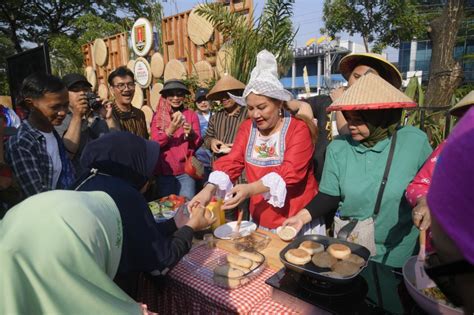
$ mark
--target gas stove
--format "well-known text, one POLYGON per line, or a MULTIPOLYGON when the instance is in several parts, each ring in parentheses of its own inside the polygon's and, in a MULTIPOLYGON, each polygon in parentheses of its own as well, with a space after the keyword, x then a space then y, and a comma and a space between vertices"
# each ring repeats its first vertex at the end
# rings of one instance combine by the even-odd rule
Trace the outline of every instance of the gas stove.
MULTIPOLYGON (((370 261, 366 269, 350 283, 340 284, 317 280, 291 270, 283 268, 265 282, 272 287, 272 300, 296 310, 302 314, 403 314, 407 312, 402 305, 400 298, 400 287, 403 286, 400 276, 389 267, 370 261)), ((407 311, 412 314, 420 314, 418 311, 414 312, 407 311)), ((402 292, 401 298, 405 300, 402 292)))

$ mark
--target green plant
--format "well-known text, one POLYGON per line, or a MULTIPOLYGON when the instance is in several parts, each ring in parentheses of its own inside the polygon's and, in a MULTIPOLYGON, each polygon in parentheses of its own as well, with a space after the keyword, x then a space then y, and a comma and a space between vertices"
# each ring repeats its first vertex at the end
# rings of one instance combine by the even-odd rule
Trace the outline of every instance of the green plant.
POLYGON ((429 108, 423 106, 424 102, 424 91, 422 86, 416 77, 412 77, 409 82, 405 90, 405 94, 414 100, 418 104, 418 108, 411 110, 404 110, 402 117, 404 117, 404 124, 416 127, 421 128, 422 115, 424 115, 423 120, 423 129, 428 135, 432 147, 436 147, 445 139, 445 127, 446 121, 444 113, 445 113, 447 109, 439 110, 432 110, 429 108), (425 114, 421 114, 423 110, 425 114))
MULTIPOLYGON (((295 33, 292 26, 291 18, 293 14, 292 7, 292 1, 286 0, 267 0, 262 15, 255 23, 251 23, 245 16, 235 13, 230 12, 222 3, 207 3, 201 6, 197 10, 198 14, 208 19, 213 25, 223 36, 232 51, 232 56, 230 68, 230 74, 242 82, 248 82, 251 70, 255 67, 256 61, 256 56, 260 50, 266 49, 274 54, 280 67, 280 73, 284 73, 290 66, 293 58, 291 48, 295 33)), ((249 17, 251 22, 254 17, 249 17)))

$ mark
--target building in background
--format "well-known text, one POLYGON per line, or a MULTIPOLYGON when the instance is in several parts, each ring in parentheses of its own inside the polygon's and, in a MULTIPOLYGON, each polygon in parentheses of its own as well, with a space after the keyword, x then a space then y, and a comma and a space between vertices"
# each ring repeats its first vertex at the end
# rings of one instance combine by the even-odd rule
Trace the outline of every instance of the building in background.
MULTIPOLYGON (((432 45, 431 41, 427 39, 419 40, 414 40, 400 43, 399 54, 398 67, 402 74, 404 80, 412 76, 416 72, 421 75, 421 79, 423 83, 428 83, 432 49, 432 45)), ((474 83, 474 0, 467 0, 465 11, 466 16, 460 27, 458 34, 457 44, 454 50, 454 58, 461 62, 464 72, 464 79, 463 83, 474 83)), ((420 2, 421 10, 441 10, 445 4, 446 0, 425 0, 420 2)))
POLYGON ((364 46, 353 42, 349 40, 334 40, 329 43, 317 44, 313 44, 309 46, 295 48, 293 52, 294 56, 293 66, 289 70, 280 80, 286 89, 292 91, 295 96, 307 95, 303 74, 305 66, 307 71, 310 93, 312 95, 323 93, 327 94, 331 88, 346 84, 345 80, 337 69, 340 59, 349 53, 354 52, 365 52, 364 46))

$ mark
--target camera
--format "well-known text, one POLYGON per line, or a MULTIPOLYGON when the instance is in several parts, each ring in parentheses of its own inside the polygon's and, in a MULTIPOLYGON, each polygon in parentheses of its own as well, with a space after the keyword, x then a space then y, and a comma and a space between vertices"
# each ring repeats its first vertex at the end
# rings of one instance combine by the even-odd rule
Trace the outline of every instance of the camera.
POLYGON ((86 92, 85 94, 88 106, 92 111, 97 110, 102 106, 102 102, 99 100, 97 100, 98 96, 95 93, 91 92, 86 92))

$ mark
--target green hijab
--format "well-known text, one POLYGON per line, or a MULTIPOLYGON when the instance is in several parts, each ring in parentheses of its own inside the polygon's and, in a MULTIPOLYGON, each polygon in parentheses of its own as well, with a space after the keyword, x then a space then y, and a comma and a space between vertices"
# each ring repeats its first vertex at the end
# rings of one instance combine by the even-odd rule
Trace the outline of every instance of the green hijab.
POLYGON ((142 314, 140 306, 117 286, 112 280, 116 273, 121 256, 122 242, 122 225, 119 212, 111 197, 103 192, 81 192, 57 190, 43 193, 30 197, 9 211, 0 223, 0 314, 142 314))
POLYGON ((379 142, 391 136, 394 132, 397 127, 400 123, 402 110, 400 109, 384 109, 380 110, 362 110, 358 112, 362 117, 368 128, 370 133, 368 137, 362 140, 361 143, 370 148, 374 146, 379 142))

